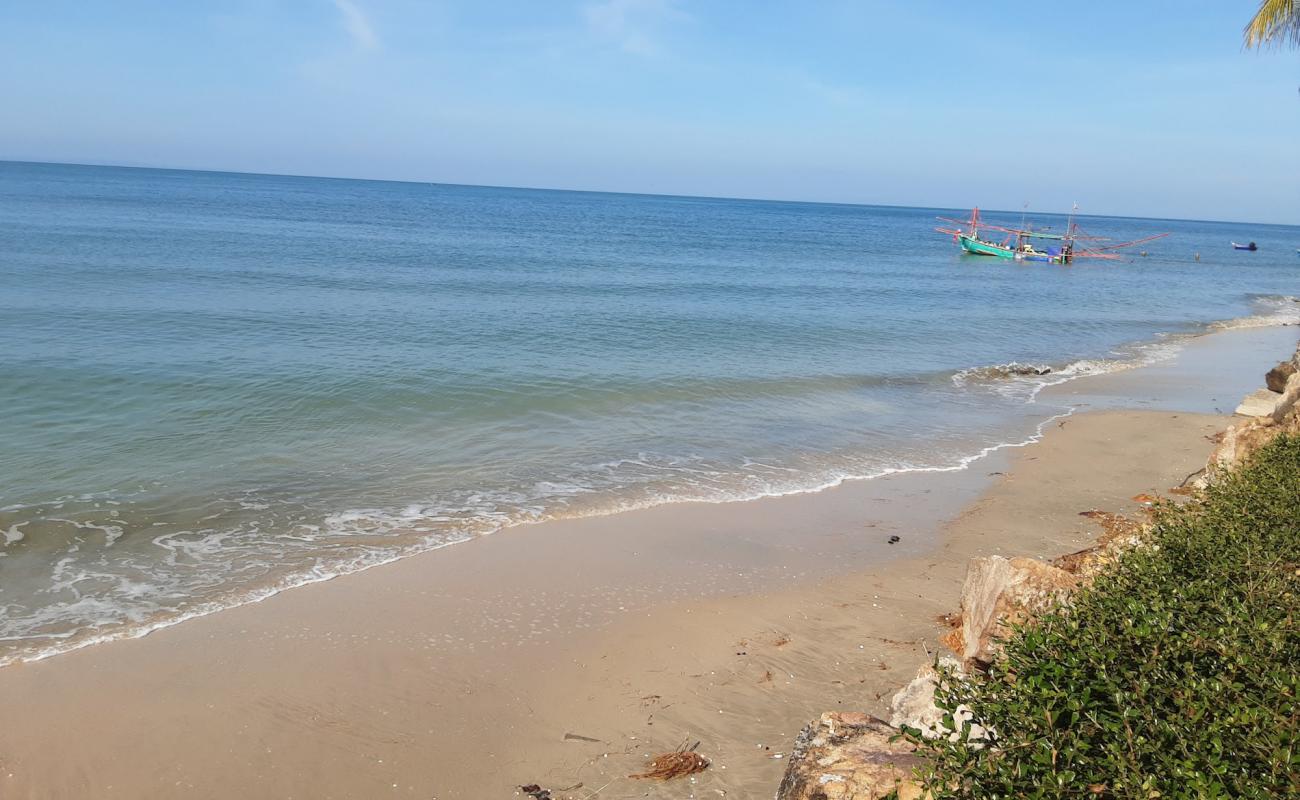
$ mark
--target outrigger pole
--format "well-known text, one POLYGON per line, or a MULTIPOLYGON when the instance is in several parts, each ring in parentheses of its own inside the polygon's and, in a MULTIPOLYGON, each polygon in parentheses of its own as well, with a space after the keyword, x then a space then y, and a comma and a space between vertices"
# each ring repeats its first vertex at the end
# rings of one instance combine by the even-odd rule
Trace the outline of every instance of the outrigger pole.
POLYGON ((1113 251, 1166 237, 1168 233, 1158 234, 1127 242, 1108 244, 1101 244, 1110 241, 1105 237, 1086 235, 1080 231, 1076 219, 1079 204, 1075 203, 1068 217, 1067 231, 1063 234, 1052 234, 1033 231, 1023 221, 1020 229, 980 223, 978 206, 973 210, 969 220, 959 220, 940 217, 941 221, 961 226, 953 228, 936 228, 937 232, 950 235, 963 251, 972 255, 991 256, 1018 260, 1041 261, 1061 264, 1070 263, 1077 258, 1118 260, 1122 257, 1113 251), (1053 252, 1054 248, 1048 247, 1046 252, 1036 250, 1028 243, 1032 238, 1061 241, 1060 249, 1053 252), (1007 241, 1001 244, 980 238, 980 227, 1009 234, 1007 241), (1099 244, 1076 249, 1079 241, 1099 244))

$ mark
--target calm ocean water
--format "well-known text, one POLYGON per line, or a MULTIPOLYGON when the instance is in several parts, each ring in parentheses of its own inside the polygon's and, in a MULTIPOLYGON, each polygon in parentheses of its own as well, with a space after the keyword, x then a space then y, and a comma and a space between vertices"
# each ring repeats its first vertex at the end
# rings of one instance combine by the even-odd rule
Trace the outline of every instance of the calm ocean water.
MULTIPOLYGON (((533 520, 599 513, 681 499, 729 500, 811 489, 892 470, 958 467, 981 449, 1023 439, 1055 409, 1033 400, 1043 382, 1157 358, 1217 320, 1254 325, 1295 318, 1300 227, 1102 218, 1082 220, 1089 232, 1125 239, 1171 230, 1132 262, 1047 266, 960 257, 950 241, 931 232, 938 210, 603 194, 0 162, 0 662, 68 648, 261 597, 276 590, 533 520), (1011 362, 1052 365, 1045 378, 1005 378, 986 368, 1011 362), (1231 239, 1258 241, 1258 253, 1233 253, 1231 239)), ((1020 215, 985 214, 989 222, 1018 223, 1020 215)))

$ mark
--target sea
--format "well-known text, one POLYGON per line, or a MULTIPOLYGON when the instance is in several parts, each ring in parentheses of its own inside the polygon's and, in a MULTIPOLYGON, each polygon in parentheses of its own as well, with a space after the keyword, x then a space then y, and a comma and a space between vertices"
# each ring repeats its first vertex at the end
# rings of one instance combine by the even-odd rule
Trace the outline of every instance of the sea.
MULTIPOLYGON (((965 217, 967 210, 657 196, 0 161, 0 665, 45 657, 101 641, 132 636, 310 583, 545 519, 598 515, 680 501, 728 502, 818 489, 902 471, 963 469, 992 448, 1023 441, 1062 409, 1038 398, 1043 386, 1169 358, 1188 338, 1221 328, 1299 323, 1300 226, 1080 216, 1083 230, 1120 241, 1169 232, 1118 260, 1060 266, 964 256, 935 228, 937 216, 965 217), (1231 241, 1256 241, 1258 252, 1233 251, 1231 241)), ((1060 231, 1066 217, 1031 212, 1033 225, 1060 231)), ((986 222, 1018 226, 1023 213, 982 212, 986 222)))

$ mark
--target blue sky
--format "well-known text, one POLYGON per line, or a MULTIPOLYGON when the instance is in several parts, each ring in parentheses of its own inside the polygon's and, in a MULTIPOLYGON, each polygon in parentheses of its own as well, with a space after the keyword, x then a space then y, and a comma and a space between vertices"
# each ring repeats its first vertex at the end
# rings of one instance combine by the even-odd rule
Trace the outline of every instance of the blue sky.
POLYGON ((749 0, 517 0, 216 0, 212 2, 0 0, 0 104, 0 158, 142 165, 481 184, 916 205, 1066 210, 1077 200, 1085 212, 1300 223, 1300 52, 1242 53, 1239 32, 1256 7, 1250 0, 1095 0, 1089 3, 957 2, 950 0, 749 0))

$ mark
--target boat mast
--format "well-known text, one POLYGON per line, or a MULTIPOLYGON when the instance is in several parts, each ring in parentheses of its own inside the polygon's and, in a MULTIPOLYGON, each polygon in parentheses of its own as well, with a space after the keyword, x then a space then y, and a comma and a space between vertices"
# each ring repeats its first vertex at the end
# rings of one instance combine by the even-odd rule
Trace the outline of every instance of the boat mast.
POLYGON ((1062 252, 1066 263, 1070 262, 1073 257, 1073 251, 1076 234, 1076 227, 1075 216, 1078 210, 1078 206, 1077 201, 1073 203, 1071 212, 1068 218, 1066 234, 1062 252))

